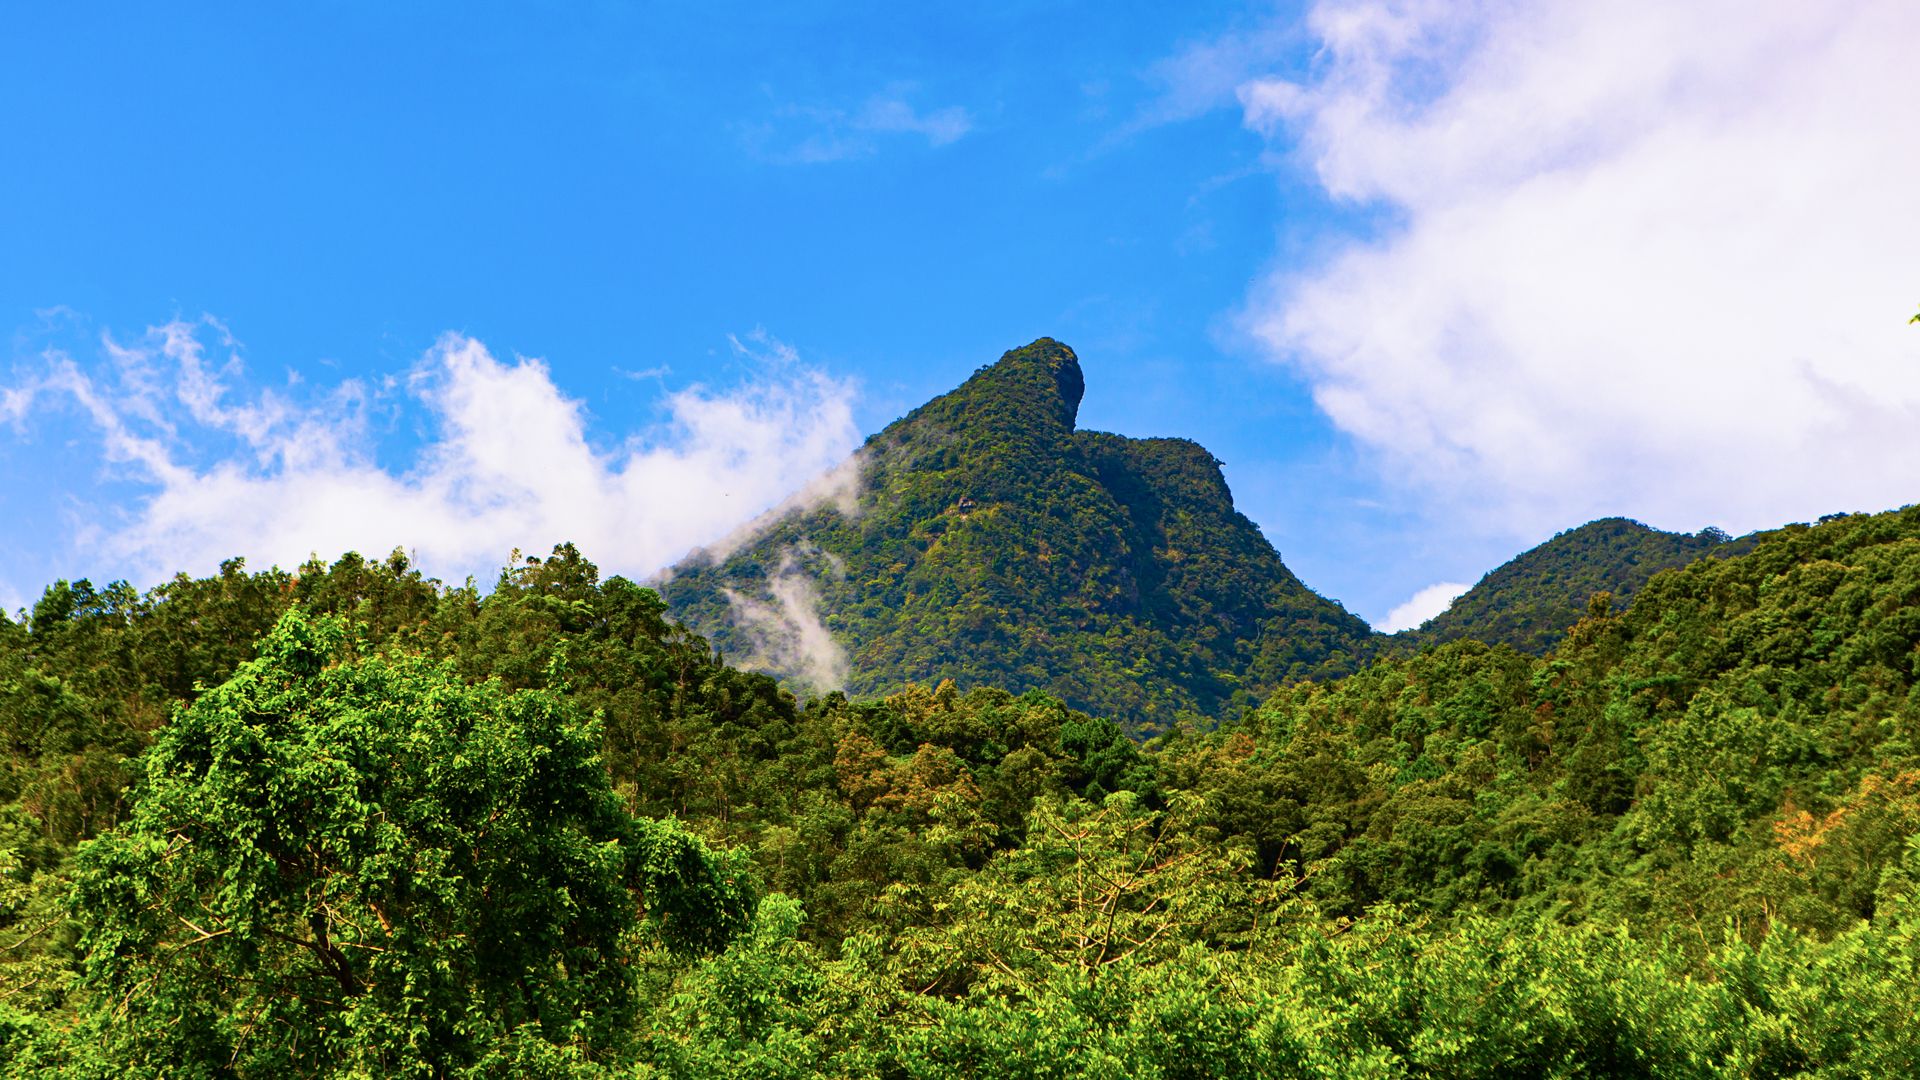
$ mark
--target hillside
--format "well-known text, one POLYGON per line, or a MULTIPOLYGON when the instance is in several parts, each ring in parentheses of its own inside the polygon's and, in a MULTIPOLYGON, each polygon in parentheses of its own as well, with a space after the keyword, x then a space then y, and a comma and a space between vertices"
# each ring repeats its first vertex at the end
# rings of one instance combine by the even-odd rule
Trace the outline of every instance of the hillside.
POLYGON ((1473 588, 1453 601, 1446 611, 1415 630, 1401 634, 1396 644, 1418 646, 1465 639, 1507 645, 1533 655, 1543 655, 1559 643, 1569 628, 1586 614, 1591 596, 1607 591, 1616 607, 1623 609, 1654 574, 1710 555, 1729 556, 1751 548, 1752 538, 1734 540, 1712 527, 1695 534, 1664 532, 1626 518, 1605 518, 1565 531, 1489 572, 1473 588))
POLYGON ((1895 876, 1920 868, 1920 569, 1920 507, 1758 533, 1745 554, 1699 560, 1651 579, 1627 611, 1596 605, 1544 659, 1467 639, 1373 665, 1345 681, 1287 688, 1242 723, 1167 748, 1169 760, 1204 761, 1230 830, 1247 829, 1273 860, 1324 863, 1314 888, 1355 915, 1379 900, 1415 906, 1447 919, 1471 910, 1571 921, 1716 927, 1723 917, 1757 935, 1771 922, 1832 934, 1870 915, 1895 876), (1218 749, 1248 740, 1258 786, 1235 790, 1218 749))
POLYGON ((673 613, 737 661, 816 687, 841 686, 854 695, 882 692, 910 681, 1039 689, 1136 729, 1181 718, 1215 718, 1293 678, 1350 671, 1371 634, 1363 622, 1299 582, 1253 523, 1236 511, 1218 464, 1204 448, 1181 439, 1135 439, 1075 429, 1084 376, 1072 350, 1043 338, 1015 351, 871 437, 847 469, 859 479, 853 497, 787 510, 733 545, 689 559, 660 585, 673 613))
POLYGON ((1920 606, 1920 508, 1761 533, 1748 554, 1701 560, 1651 579, 1628 611, 1594 611, 1546 659, 1463 639, 1338 680, 1290 685, 1218 730, 1177 729, 1145 746, 1043 694, 943 685, 800 704, 767 678, 722 665, 645 590, 599 573, 571 547, 508 569, 490 595, 425 581, 400 557, 175 581, 148 593, 75 581, 48 588, 25 624, 0 621, 0 1076, 762 1076, 1698 1076, 1913 1076, 1920 1065, 1920 606))

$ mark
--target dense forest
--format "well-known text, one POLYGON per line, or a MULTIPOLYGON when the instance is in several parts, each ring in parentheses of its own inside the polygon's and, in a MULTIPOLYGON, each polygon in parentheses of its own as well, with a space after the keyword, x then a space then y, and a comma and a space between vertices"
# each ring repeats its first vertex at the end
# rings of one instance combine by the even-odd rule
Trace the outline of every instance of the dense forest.
POLYGON ((1647 578, 1629 608, 1600 592, 1544 657, 1467 637, 1313 679, 1292 678, 1226 723, 1179 720, 1145 744, 1053 695, 942 681, 800 700, 767 675, 732 668, 652 591, 599 572, 572 547, 513 562, 489 592, 430 581, 400 556, 175 580, 151 591, 62 581, 0 635, 0 1068, 9 1076, 1097 1077, 1914 1076, 1920 1065, 1920 508, 1791 526, 1647 578))

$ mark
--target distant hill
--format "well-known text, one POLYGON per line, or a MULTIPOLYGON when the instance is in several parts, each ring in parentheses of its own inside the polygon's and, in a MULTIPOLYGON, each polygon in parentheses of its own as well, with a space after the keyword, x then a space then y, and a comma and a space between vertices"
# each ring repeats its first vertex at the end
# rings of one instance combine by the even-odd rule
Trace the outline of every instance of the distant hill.
POLYGON ((893 690, 908 681, 1040 689, 1138 730, 1184 717, 1212 720, 1292 679, 1351 671, 1373 635, 1364 622, 1301 584, 1250 519, 1236 511, 1217 462, 1203 447, 1182 439, 1135 439, 1074 429, 1084 376, 1073 350, 1045 337, 1013 352, 873 436, 842 473, 838 497, 797 502, 715 551, 697 553, 659 584, 674 614, 737 660, 805 684, 867 694, 893 690))
POLYGON ((1751 549, 1753 538, 1732 539, 1713 527, 1691 534, 1661 531, 1626 518, 1604 518, 1563 532, 1491 571, 1440 615, 1416 629, 1398 636, 1399 644, 1419 646, 1468 638, 1512 647, 1539 656, 1555 647, 1570 627, 1587 613, 1590 597, 1599 592, 1611 593, 1615 610, 1624 608, 1654 574, 1712 555, 1726 557, 1751 549))

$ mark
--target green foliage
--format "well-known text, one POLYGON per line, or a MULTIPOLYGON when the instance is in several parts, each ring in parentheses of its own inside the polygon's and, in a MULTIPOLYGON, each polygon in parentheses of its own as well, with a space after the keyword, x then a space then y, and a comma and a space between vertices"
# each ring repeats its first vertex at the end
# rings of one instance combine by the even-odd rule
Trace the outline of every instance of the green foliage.
MULTIPOLYGON (((1920 1035, 1910 1021, 1920 1003, 1915 926, 1904 917, 1852 930, 1824 943, 1784 930, 1756 948, 1734 937, 1713 945, 1702 962, 1678 943, 1592 928, 1510 927, 1475 918, 1442 933, 1386 907, 1353 924, 1317 924, 1304 907, 1227 947, 1202 943, 1214 921, 1206 912, 1170 917, 1174 932, 1090 972, 1085 945, 1093 920, 1035 924, 991 914, 995 902, 1030 913, 1035 876, 982 874, 953 928, 988 919, 993 950, 966 988, 916 988, 924 953, 907 949, 901 967, 864 940, 832 960, 794 940, 790 907, 718 958, 678 977, 651 1016, 640 1075, 684 1078, 770 1076, 1318 1078, 1333 1077, 1868 1077, 1912 1075, 1920 1060, 1920 1035)), ((1066 883, 1130 865, 1123 811, 1075 858, 1040 854, 1066 883)), ((1182 906, 1208 891, 1207 875, 1185 872, 1185 883, 1162 879, 1150 891, 1182 906)), ((1070 913, 1077 890, 1055 884, 1043 909, 1070 913)))
POLYGON ((1451 920, 1465 913, 1683 928, 1703 939, 1729 919, 1754 941, 1780 923, 1818 934, 1839 933, 1879 909, 1881 880, 1920 825, 1920 662, 1920 510, 1849 516, 1761 535, 1747 555, 1699 561, 1654 577, 1624 615, 1599 604, 1550 657, 1539 660, 1465 640, 1376 665, 1344 681, 1286 689, 1237 726, 1167 740, 1159 757, 1170 787, 1208 793, 1217 829, 1253 840, 1264 868, 1293 862, 1312 868, 1308 892, 1331 911, 1354 918, 1383 901, 1451 920))
POLYGON ((270 1075, 449 1073, 486 1060, 503 1040, 538 1037, 590 1056, 619 1044, 632 1008, 625 958, 632 948, 637 886, 646 921, 666 944, 706 952, 723 945, 752 904, 738 894, 743 869, 667 823, 636 824, 618 807, 597 757, 598 733, 551 691, 504 692, 496 683, 463 684, 441 663, 373 657, 342 663, 343 623, 285 615, 236 675, 175 716, 147 756, 142 796, 126 825, 80 847, 73 905, 83 924, 87 991, 112 1007, 98 1022, 111 1055, 136 1071, 270 1075))
POLYGON ((1612 603, 1623 609, 1654 574, 1709 555, 1730 556, 1751 548, 1753 537, 1734 540, 1711 526, 1694 535, 1659 531, 1627 518, 1607 518, 1567 530, 1497 568, 1423 627, 1402 634, 1401 649, 1468 638, 1505 645, 1539 656, 1558 645, 1565 632, 1587 612, 1591 598, 1604 592, 1612 603))
POLYGON ((1084 383, 1072 351, 1043 338, 1006 356, 874 436, 833 482, 857 486, 857 492, 797 500, 720 554, 695 553, 662 587, 675 615, 710 636, 729 655, 815 693, 839 687, 819 644, 830 637, 847 661, 844 689, 859 696, 885 693, 907 682, 1036 688, 1142 735, 1235 716, 1283 685, 1351 673, 1370 657, 1468 637, 1545 654, 1603 591, 1623 607, 1653 574, 1710 554, 1734 555, 1751 545, 1710 528, 1692 536, 1661 532, 1624 519, 1605 519, 1568 531, 1497 569, 1423 630, 1388 639, 1299 582, 1253 523, 1235 510, 1217 461, 1199 445, 1180 439, 1132 439, 1073 428, 1084 383), (790 625, 817 624, 817 640, 802 650, 790 625))
POLYGON ((31 820, 16 807, 0 807, 0 1001, 14 1006, 47 1009, 59 1006, 73 981, 68 947, 71 943, 65 916, 69 882, 56 849, 35 834, 31 820))
POLYGON ((729 654, 790 677, 804 676, 803 666, 770 645, 743 597, 769 608, 794 605, 796 592, 774 588, 798 574, 818 600, 817 610, 792 613, 821 621, 851 661, 845 689, 856 694, 885 693, 907 682, 1033 688, 1142 732, 1186 718, 1218 718, 1289 679, 1349 670, 1370 636, 1364 623, 1301 585, 1252 522, 1235 510, 1217 461, 1196 443, 1174 439, 1136 440, 1074 429, 1083 376, 1072 351, 1043 338, 981 370, 963 386, 918 408, 869 440, 852 464, 860 489, 851 505, 805 505, 770 522, 723 559, 697 557, 677 569, 662 588, 676 614, 711 637, 729 654))
MULTIPOLYGON (((1920 508, 1778 529, 1646 578, 1628 607, 1595 601, 1546 656, 1462 638, 1313 682, 1241 674, 1280 689, 1217 728, 1198 712, 1146 745, 1049 693, 914 682, 862 700, 831 693, 800 703, 770 678, 728 667, 650 591, 599 571, 571 546, 513 561, 489 594, 423 580, 401 557, 173 581, 149 594, 74 581, 50 588, 26 623, 0 626, 0 1074, 951 1077, 1906 1076, 1920 1067, 1920 508)), ((1193 634, 1234 623, 1235 563, 1210 557, 1194 580, 1141 593, 1193 634)), ((1180 476, 1207 480, 1176 445, 1146 490, 1172 550, 1186 552, 1180 476)), ((1050 421, 1013 395, 975 403, 1007 423, 1050 421)), ((1019 392, 1066 394, 1064 368, 1029 367, 1019 392)), ((1127 662, 1153 672, 1185 655, 1139 651, 1127 662)), ((1102 490, 1130 492, 1121 464, 1104 464, 1102 490)))

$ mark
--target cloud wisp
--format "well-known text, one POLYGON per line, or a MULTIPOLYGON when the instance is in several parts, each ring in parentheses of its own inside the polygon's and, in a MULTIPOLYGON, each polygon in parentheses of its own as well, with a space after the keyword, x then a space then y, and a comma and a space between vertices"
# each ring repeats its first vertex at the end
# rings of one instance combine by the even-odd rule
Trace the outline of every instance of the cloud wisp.
POLYGON ((813 574, 801 563, 801 555, 814 555, 826 564, 826 571, 844 578, 845 568, 828 552, 790 547, 782 551, 780 563, 765 579, 762 596, 751 596, 730 588, 723 590, 736 625, 743 631, 750 644, 750 652, 736 660, 748 669, 768 671, 797 680, 817 693, 843 688, 847 675, 847 656, 821 619, 820 599, 813 574))
POLYGON ((109 470, 141 492, 128 510, 89 512, 74 541, 91 560, 143 582, 180 570, 206 572, 230 555, 291 567, 310 556, 409 549, 429 571, 456 580, 470 573, 487 582, 514 547, 535 552, 570 539, 609 571, 644 576, 767 509, 844 460, 858 444, 853 385, 798 363, 789 351, 759 365, 759 380, 730 391, 691 386, 665 395, 661 422, 606 449, 594 445, 585 408, 556 385, 548 365, 537 359, 498 360, 477 340, 449 333, 407 373, 376 387, 354 380, 300 401, 289 391, 247 392, 238 347, 216 322, 159 326, 133 344, 104 339, 99 362, 83 364, 64 352, 48 352, 41 373, 7 390, 4 404, 25 437, 34 413, 71 402, 90 425, 109 470), (382 411, 412 416, 425 432, 410 460, 397 467, 377 459, 373 419, 382 411))
POLYGON ((777 109, 774 121, 751 125, 743 130, 748 147, 756 154, 780 164, 822 164, 868 157, 878 152, 885 140, 904 136, 921 138, 928 148, 943 148, 959 140, 974 130, 972 113, 957 105, 922 111, 909 101, 915 87, 901 83, 871 96, 855 108, 789 105, 777 109))
POLYGON ((1833 511, 1887 508, 1920 499, 1920 334, 1905 323, 1920 283, 1919 141, 1902 136, 1897 111, 1920 96, 1911 43, 1920 39, 1920 7, 1897 0, 1846 0, 1835 4, 1552 0, 1531 4, 1320 0, 1307 21, 1320 46, 1310 78, 1255 78, 1239 87, 1246 123, 1336 200, 1380 209, 1392 224, 1304 271, 1282 270, 1253 294, 1246 311, 1250 332, 1310 381, 1318 404, 1337 426, 1377 452, 1384 470, 1440 516, 1478 515, 1490 528, 1539 536, 1585 518, 1616 513, 1687 530, 1711 520, 1736 532, 1833 511))
POLYGON ((1305 33, 1278 11, 1261 11, 1242 25, 1210 37, 1192 40, 1149 66, 1141 75, 1149 94, 1129 120, 1107 136, 1104 145, 1111 146, 1149 129, 1194 118, 1237 104, 1240 89, 1251 80, 1272 71, 1281 59, 1296 51, 1305 33))

